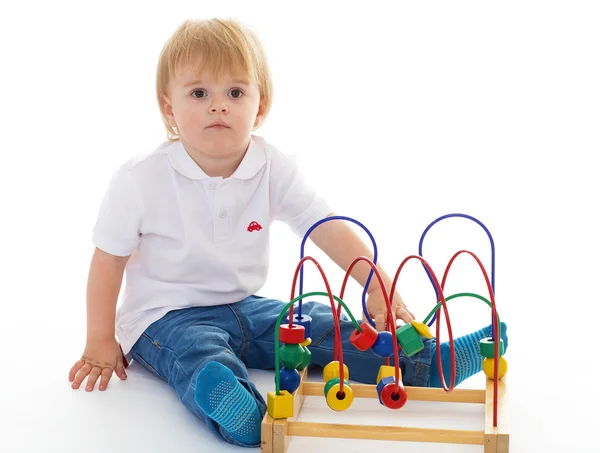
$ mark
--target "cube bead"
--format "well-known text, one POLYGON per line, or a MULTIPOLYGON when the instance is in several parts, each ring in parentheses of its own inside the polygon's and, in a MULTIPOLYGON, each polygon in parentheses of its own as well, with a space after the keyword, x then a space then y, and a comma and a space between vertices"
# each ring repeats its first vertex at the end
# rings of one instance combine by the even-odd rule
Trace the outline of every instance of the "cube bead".
MULTIPOLYGON (((376 382, 379 383, 383 378, 388 377, 393 377, 395 380, 395 366, 383 365, 381 365, 378 373, 376 382)), ((402 373, 400 368, 399 371, 399 378, 402 379, 402 373)))
POLYGON ((405 324, 396 330, 396 334, 397 340, 399 344, 406 354, 409 357, 419 352, 424 349, 424 345, 422 340, 418 334, 415 328, 412 324, 405 324))
POLYGON ((270 416, 275 419, 285 419, 293 416, 294 408, 294 400, 292 394, 284 390, 278 395, 274 392, 268 392, 267 397, 267 411, 270 416))

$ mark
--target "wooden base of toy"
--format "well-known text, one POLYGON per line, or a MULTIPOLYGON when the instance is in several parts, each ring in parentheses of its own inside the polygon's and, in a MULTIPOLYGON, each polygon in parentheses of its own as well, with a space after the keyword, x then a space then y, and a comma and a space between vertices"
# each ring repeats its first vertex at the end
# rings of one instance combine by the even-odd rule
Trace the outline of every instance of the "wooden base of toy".
MULTIPOLYGON (((324 396, 324 383, 306 381, 307 373, 304 369, 301 373, 301 385, 294 394, 294 414, 292 418, 275 420, 267 413, 262 421, 261 430, 261 453, 286 453, 292 436, 383 440, 440 443, 484 445, 484 453, 509 453, 509 433, 506 391, 506 377, 499 382, 497 427, 493 427, 493 381, 486 378, 486 390, 456 389, 449 393, 442 389, 419 387, 406 387, 409 400, 461 403, 477 403, 485 405, 485 423, 483 431, 471 430, 416 428, 396 426, 378 426, 305 422, 295 421, 300 412, 306 396, 324 396)), ((375 385, 359 384, 352 384, 354 398, 378 398, 375 385)))

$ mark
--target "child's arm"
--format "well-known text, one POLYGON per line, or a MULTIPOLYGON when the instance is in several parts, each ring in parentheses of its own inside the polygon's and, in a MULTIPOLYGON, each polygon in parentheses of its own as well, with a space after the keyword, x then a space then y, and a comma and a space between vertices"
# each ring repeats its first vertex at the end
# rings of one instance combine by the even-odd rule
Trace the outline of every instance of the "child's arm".
POLYGON ((89 375, 85 391, 92 391, 99 376, 101 376, 99 389, 104 390, 108 384, 113 372, 122 380, 126 379, 121 350, 115 336, 115 326, 116 306, 128 257, 113 256, 96 248, 91 261, 88 279, 87 294, 87 342, 82 358, 74 364, 69 373, 69 380, 73 382, 72 387, 76 390, 85 378, 89 375))
MULTIPOLYGON (((373 255, 370 249, 363 243, 359 237, 346 222, 324 222, 311 233, 310 237, 312 241, 343 269, 347 270, 352 262, 359 256, 364 256, 372 260, 373 255)), ((377 330, 385 329, 387 308, 384 297, 377 278, 374 274, 369 284, 367 306, 369 313, 375 320, 377 330)), ((414 319, 414 315, 407 309, 400 295, 396 292, 393 297, 392 306, 394 321, 397 317, 407 323, 414 319)), ((371 269, 366 263, 359 263, 354 266, 351 275, 356 281, 364 287, 371 269)), ((380 272, 388 292, 391 288, 392 280, 385 272, 378 263, 377 267, 380 272)))

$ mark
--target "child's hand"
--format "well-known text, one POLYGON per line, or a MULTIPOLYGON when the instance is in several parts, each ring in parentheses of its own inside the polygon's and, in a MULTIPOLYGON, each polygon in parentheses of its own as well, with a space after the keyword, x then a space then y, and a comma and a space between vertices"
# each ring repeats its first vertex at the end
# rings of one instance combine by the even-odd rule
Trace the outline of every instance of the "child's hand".
MULTIPOLYGON (((387 307, 383 293, 380 288, 374 288, 369 294, 367 300, 367 309, 371 317, 374 319, 377 331, 382 331, 386 329, 387 317, 387 307)), ((394 296, 392 303, 392 315, 394 322, 394 329, 397 318, 402 319, 405 323, 409 323, 416 318, 414 316, 407 308, 400 295, 396 293, 394 296)), ((364 316, 363 312, 363 321, 366 321, 364 316)))
POLYGON ((74 364, 69 373, 69 381, 73 382, 72 389, 78 389, 83 380, 89 375, 86 387, 86 391, 92 391, 98 378, 101 377, 99 386, 99 390, 105 390, 112 376, 113 372, 123 381, 127 378, 123 363, 123 357, 121 349, 115 338, 107 340, 88 341, 85 348, 82 358, 74 364))

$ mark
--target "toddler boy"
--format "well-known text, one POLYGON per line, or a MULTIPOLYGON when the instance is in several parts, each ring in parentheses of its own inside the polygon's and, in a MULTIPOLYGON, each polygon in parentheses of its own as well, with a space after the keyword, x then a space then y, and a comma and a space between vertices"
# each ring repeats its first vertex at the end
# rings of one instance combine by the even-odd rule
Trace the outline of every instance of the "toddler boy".
MULTIPOLYGON (((265 411, 264 399, 248 379, 247 368, 274 369, 274 326, 285 302, 254 296, 267 280, 270 227, 274 220, 285 222, 300 238, 316 222, 333 214, 327 203, 305 183, 295 163, 261 137, 252 135, 268 115, 272 100, 272 82, 264 52, 254 32, 233 20, 188 20, 175 31, 160 55, 157 72, 157 100, 169 139, 147 155, 128 161, 114 174, 101 205, 93 234, 95 248, 90 267, 87 298, 87 340, 83 356, 71 369, 69 379, 77 389, 87 376, 86 390, 91 391, 100 377, 99 390, 105 390, 113 373, 126 380, 122 354, 132 358, 172 386, 183 404, 207 423, 212 432, 231 443, 251 447, 260 446, 260 423, 265 411), (127 278, 121 306, 116 307, 124 272, 127 278)), ((345 271, 357 256, 371 256, 370 250, 344 221, 330 221, 312 231, 311 240, 345 271)), ((312 363, 321 367, 333 360, 333 320, 329 304, 305 302, 302 312, 312 317, 312 363)), ((344 357, 354 380, 373 384, 384 360, 371 352, 359 352, 348 340, 354 327, 350 321, 341 321, 344 357)), ((400 359, 405 385, 439 385, 433 340, 425 340, 425 350, 409 358, 402 353, 400 359)), ((482 369, 477 344, 480 338, 490 335, 490 326, 456 341, 457 383, 482 369)), ((383 330, 387 310, 380 284, 374 277, 369 285, 367 307, 379 330, 383 330)), ((393 317, 409 322, 414 318, 398 294, 394 296, 393 317)), ((352 276, 364 287, 371 269, 363 263, 356 266, 352 276)), ((442 345, 444 367, 449 373, 448 344, 442 345)), ((390 278, 380 267, 386 287, 391 288, 390 278)))

